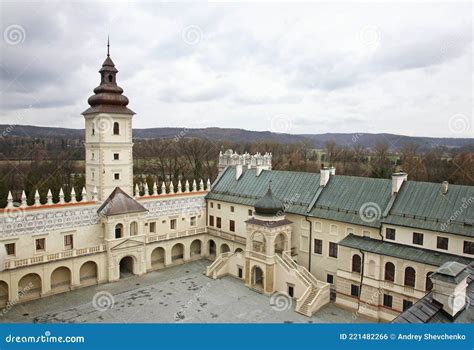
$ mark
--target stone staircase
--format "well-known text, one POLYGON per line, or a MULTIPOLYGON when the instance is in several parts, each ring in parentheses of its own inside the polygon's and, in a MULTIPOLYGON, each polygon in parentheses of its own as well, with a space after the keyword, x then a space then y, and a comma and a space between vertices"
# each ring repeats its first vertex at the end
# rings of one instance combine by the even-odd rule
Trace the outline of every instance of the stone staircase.
POLYGON ((296 300, 296 306, 295 311, 308 317, 312 317, 314 313, 318 311, 321 307, 330 302, 330 284, 318 280, 304 267, 295 262, 288 253, 284 252, 281 256, 276 255, 276 261, 289 272, 292 271, 306 288, 306 289, 302 296, 296 300))
POLYGON ((206 272, 206 276, 215 279, 219 277, 220 277, 219 272, 225 265, 227 262, 229 258, 233 253, 229 252, 219 254, 212 264, 207 267, 206 272))

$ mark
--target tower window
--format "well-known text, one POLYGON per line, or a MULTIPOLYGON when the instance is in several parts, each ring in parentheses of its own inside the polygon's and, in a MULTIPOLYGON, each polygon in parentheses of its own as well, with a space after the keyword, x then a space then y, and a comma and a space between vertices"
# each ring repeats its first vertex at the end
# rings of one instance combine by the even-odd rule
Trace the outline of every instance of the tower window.
POLYGON ((120 178, 120 174, 118 173, 114 173, 114 178, 115 180, 119 180, 120 178))
POLYGON ((119 124, 118 122, 114 122, 113 129, 113 134, 115 135, 119 135, 119 124))
POLYGON ((114 153, 114 160, 119 160, 119 153, 114 153))
POLYGON ((92 136, 95 135, 95 128, 93 125, 92 130, 92 136))
POLYGON ((109 82, 112 83, 113 81, 113 76, 110 74, 108 77, 109 82))

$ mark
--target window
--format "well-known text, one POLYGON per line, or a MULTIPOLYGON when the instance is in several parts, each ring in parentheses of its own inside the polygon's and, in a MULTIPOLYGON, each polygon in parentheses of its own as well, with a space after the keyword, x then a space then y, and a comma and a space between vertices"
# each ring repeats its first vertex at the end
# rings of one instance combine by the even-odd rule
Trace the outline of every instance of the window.
POLYGON ((36 251, 44 251, 45 249, 45 238, 38 238, 40 239, 36 239, 35 244, 36 242, 35 247, 36 245, 36 251))
POLYGON ((334 276, 331 274, 327 274, 327 283, 333 284, 334 282, 334 276))
POLYGON ((221 219, 220 217, 216 217, 216 226, 217 228, 221 228, 221 219))
POLYGON ((234 212, 235 208, 234 210, 234 206, 230 206, 230 211, 233 212, 234 212))
POLYGON ((359 255, 355 254, 352 258, 352 272, 361 273, 361 258, 359 255))
POLYGON ((395 238, 396 230, 392 228, 386 228, 386 239, 391 240, 395 240, 395 238))
POLYGON ((64 236, 64 245, 65 249, 73 249, 73 235, 71 234, 69 234, 64 236))
POLYGON ((114 173, 114 178, 115 180, 119 180, 120 178, 120 174, 118 173, 114 173))
POLYGON ((252 210, 250 209, 248 209, 248 216, 252 216, 252 210))
POLYGON ((137 222, 133 222, 131 223, 130 224, 130 235, 133 236, 138 234, 138 224, 137 222))
POLYGON ((235 232, 235 222, 234 220, 230 220, 229 223, 229 229, 231 232, 235 232))
POLYGON ((95 158, 95 154, 93 151, 91 154, 91 160, 94 160, 95 158))
POLYGON ((412 301, 406 300, 404 298, 403 303, 403 311, 405 311, 410 308, 413 304, 413 302, 412 301))
POLYGON ((110 73, 108 76, 108 79, 111 84, 113 81, 113 77, 110 73))
POLYGON ((210 207, 213 208, 214 208, 214 203, 212 202, 210 202, 210 207))
POLYGON ((121 238, 123 234, 123 225, 121 224, 117 224, 115 227, 115 238, 121 238))
POLYGON ((329 242, 329 256, 335 258, 337 258, 338 254, 338 247, 337 243, 331 242, 329 242))
POLYGON ((330 225, 330 233, 332 234, 336 234, 338 233, 338 229, 337 225, 330 225))
POLYGON ((115 135, 119 135, 119 124, 118 122, 114 122, 113 129, 113 134, 115 135))
POLYGON ((214 226, 214 216, 210 215, 209 218, 209 224, 210 226, 214 226))
POLYGON ((474 242, 468 241, 464 241, 463 250, 464 253, 467 254, 474 255, 474 242))
POLYGON ((95 128, 93 125, 92 130, 92 136, 96 135, 95 134, 95 128))
POLYGON ((393 263, 389 262, 388 261, 385 265, 385 269, 384 276, 385 281, 387 281, 394 282, 395 272, 395 266, 393 263))
POLYGON ((6 251, 7 255, 15 255, 15 243, 9 243, 5 244, 6 251))
POLYGON ((238 276, 239 278, 243 278, 243 269, 242 267, 238 267, 238 276))
POLYGON ((383 305, 386 307, 392 308, 393 301, 393 297, 390 295, 384 294, 383 299, 383 305))
POLYGON ((190 225, 192 226, 196 226, 196 216, 192 216, 190 219, 190 225))
POLYGON ((113 154, 114 160, 119 160, 119 153, 115 153, 113 154))
POLYGON ((294 297, 294 286, 292 285, 288 285, 288 296, 292 298, 294 297))
POLYGON ((405 270, 405 272, 404 285, 410 287, 415 287, 416 274, 415 270, 411 267, 407 267, 405 270))
POLYGON ((419 245, 423 245, 423 234, 421 233, 413 232, 413 244, 419 245))
POLYGON ((318 239, 314 239, 314 253, 317 254, 322 254, 322 244, 323 244, 322 240, 318 239))
POLYGON ((357 285, 352 284, 351 287, 351 296, 359 297, 359 286, 357 285))
POLYGON ((175 230, 176 228, 177 220, 175 219, 171 219, 170 222, 170 228, 171 230, 175 230))
POLYGON ((317 232, 322 232, 322 223, 320 222, 315 222, 314 225, 314 230, 317 232))
POLYGON ((150 233, 156 233, 156 222, 151 222, 149 228, 150 233))
POLYGON ((217 205, 217 209, 220 210, 221 208, 221 204, 218 203, 217 205))
POLYGON ((438 236, 437 239, 437 248, 440 249, 447 250, 448 248, 448 238, 438 236))

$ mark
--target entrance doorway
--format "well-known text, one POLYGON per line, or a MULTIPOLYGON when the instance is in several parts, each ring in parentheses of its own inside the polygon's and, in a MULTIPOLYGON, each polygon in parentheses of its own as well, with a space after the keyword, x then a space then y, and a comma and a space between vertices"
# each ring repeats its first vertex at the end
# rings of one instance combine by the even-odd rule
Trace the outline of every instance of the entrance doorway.
POLYGON ((123 258, 122 258, 120 262, 120 278, 124 278, 132 276, 134 273, 134 261, 132 257, 131 256, 127 256, 123 258))
POLYGON ((252 271, 252 286, 263 290, 264 288, 264 275, 263 271, 260 267, 256 266, 255 265, 252 271))

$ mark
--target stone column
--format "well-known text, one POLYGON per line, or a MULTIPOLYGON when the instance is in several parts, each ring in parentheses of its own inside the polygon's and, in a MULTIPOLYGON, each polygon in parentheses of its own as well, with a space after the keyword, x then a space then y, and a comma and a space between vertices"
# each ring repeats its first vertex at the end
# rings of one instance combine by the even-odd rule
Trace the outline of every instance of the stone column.
POLYGON ((265 293, 269 293, 270 294, 274 292, 274 265, 266 265, 265 280, 265 293))

